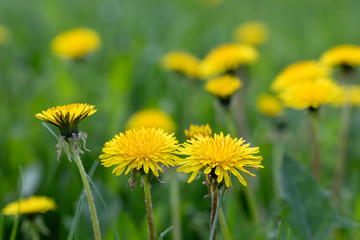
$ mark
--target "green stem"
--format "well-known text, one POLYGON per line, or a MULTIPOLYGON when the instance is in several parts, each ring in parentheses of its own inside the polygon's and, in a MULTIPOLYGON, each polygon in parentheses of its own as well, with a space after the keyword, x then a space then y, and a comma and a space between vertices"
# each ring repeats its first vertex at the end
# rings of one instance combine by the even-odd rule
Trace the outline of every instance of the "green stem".
POLYGON ((215 232, 213 238, 209 238, 215 240, 216 236, 216 225, 214 225, 214 221, 217 210, 217 202, 218 188, 216 185, 212 190, 212 199, 211 210, 210 227, 211 232, 213 231, 215 232))
POLYGON ((172 220, 172 224, 174 228, 172 232, 173 238, 175 240, 180 240, 182 239, 181 226, 180 208, 179 195, 179 187, 178 180, 176 176, 175 175, 171 181, 170 192, 170 199, 171 211, 172 215, 171 216, 172 220))
MULTIPOLYGON (((224 187, 220 196, 220 199, 219 199, 215 214, 214 219, 212 226, 214 227, 211 228, 211 232, 209 240, 215 240, 216 227, 218 219, 221 206, 221 202, 225 191, 225 187, 224 187)), ((216 187, 216 194, 218 189, 216 187)))
POLYGON ((340 193, 342 186, 343 177, 346 166, 346 158, 348 139, 349 132, 349 128, 351 116, 351 106, 349 103, 345 103, 342 107, 341 124, 340 128, 339 143, 339 148, 337 161, 335 171, 333 190, 333 192, 334 202, 337 206, 340 195, 340 193))
POLYGON ((14 240, 16 239, 17 231, 19 223, 19 215, 18 213, 15 217, 14 222, 11 233, 10 240, 14 240))
POLYGON ((313 149, 312 166, 313 173, 315 178, 319 181, 320 181, 321 175, 321 166, 320 153, 320 149, 318 137, 317 132, 317 121, 316 117, 317 112, 309 112, 310 122, 310 142, 313 149))
POLYGON ((230 240, 232 239, 231 236, 228 225, 227 224, 224 212, 222 208, 220 208, 219 216, 219 220, 221 228, 223 234, 224 240, 230 240))
POLYGON ((89 206, 91 217, 94 232, 95 240, 101 240, 101 234, 100 230, 99 223, 94 202, 89 183, 87 179, 85 171, 79 155, 75 149, 75 148, 74 144, 69 144, 76 163, 79 170, 84 187, 89 206))
POLYGON ((144 178, 143 176, 144 185, 145 203, 147 214, 147 218, 149 235, 149 239, 152 240, 156 240, 156 235, 154 223, 152 206, 150 189, 149 185, 149 181, 147 175, 144 178))
POLYGON ((0 216, 0 240, 4 239, 3 238, 3 221, 4 217, 1 211, 0 216))

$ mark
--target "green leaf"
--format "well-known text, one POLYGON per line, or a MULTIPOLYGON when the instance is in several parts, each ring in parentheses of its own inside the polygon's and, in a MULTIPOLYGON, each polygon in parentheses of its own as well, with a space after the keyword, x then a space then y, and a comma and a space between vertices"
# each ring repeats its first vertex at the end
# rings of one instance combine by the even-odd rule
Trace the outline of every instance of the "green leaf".
POLYGON ((313 240, 322 239, 328 239, 329 235, 334 227, 352 227, 353 223, 340 217, 331 205, 328 198, 308 170, 301 164, 292 158, 285 155, 280 172, 280 186, 282 195, 289 207, 289 222, 293 228, 293 233, 301 239, 313 240))

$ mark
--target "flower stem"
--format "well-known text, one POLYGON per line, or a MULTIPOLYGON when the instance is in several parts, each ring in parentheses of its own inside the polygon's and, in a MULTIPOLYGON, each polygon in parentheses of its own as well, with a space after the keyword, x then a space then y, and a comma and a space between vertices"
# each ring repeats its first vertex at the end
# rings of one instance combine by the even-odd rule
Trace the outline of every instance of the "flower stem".
POLYGON ((156 235, 154 223, 152 207, 151 196, 150 190, 149 183, 147 176, 146 175, 143 179, 144 183, 145 204, 147 213, 148 229, 149 233, 149 239, 152 240, 156 240, 156 235))
POLYGON ((75 147, 73 144, 69 144, 70 146, 71 151, 74 157, 76 163, 79 170, 84 187, 89 206, 91 217, 94 232, 95 240, 101 240, 101 234, 98 219, 94 202, 89 183, 87 179, 85 171, 79 155, 75 149, 75 147))
POLYGON ((310 124, 310 143, 313 149, 312 166, 313 173, 315 178, 319 181, 321 177, 321 168, 320 151, 319 142, 317 134, 317 121, 316 117, 317 112, 309 112, 310 124))
POLYGON ((210 229, 212 233, 214 228, 214 234, 213 238, 209 238, 215 240, 216 230, 216 224, 214 227, 215 214, 216 216, 217 208, 217 202, 218 188, 216 185, 212 190, 212 198, 211 211, 210 228, 210 229))
MULTIPOLYGON (((213 190, 216 190, 216 201, 218 204, 217 206, 215 205, 216 210, 213 221, 212 222, 211 232, 209 240, 215 240, 216 231, 216 227, 219 216, 219 214, 221 206, 221 202, 225 191, 225 187, 224 187, 220 196, 220 197, 219 201, 217 201, 217 195, 218 189, 217 187, 213 190)), ((212 206, 212 211, 214 210, 213 207, 213 203, 212 206)), ((214 203, 214 202, 215 201, 211 202, 214 203)), ((213 196, 215 195, 214 193, 213 196)))
POLYGON ((219 216, 219 220, 221 228, 221 232, 222 230, 224 240, 231 240, 231 237, 228 225, 227 224, 224 212, 222 208, 220 208, 219 216))
POLYGON ((342 183, 344 173, 346 166, 346 159, 347 147, 349 131, 349 127, 351 116, 351 105, 347 103, 345 103, 342 107, 341 122, 339 140, 339 148, 337 161, 335 171, 333 190, 333 195, 335 204, 337 204, 339 199, 342 183))
POLYGON ((18 228, 19 222, 19 215, 18 213, 15 217, 11 233, 10 240, 15 240, 16 238, 18 228))
POLYGON ((178 180, 176 176, 175 175, 171 181, 170 194, 170 203, 172 216, 172 223, 174 227, 172 234, 174 240, 180 240, 182 239, 181 228, 180 208, 179 195, 179 187, 178 180))

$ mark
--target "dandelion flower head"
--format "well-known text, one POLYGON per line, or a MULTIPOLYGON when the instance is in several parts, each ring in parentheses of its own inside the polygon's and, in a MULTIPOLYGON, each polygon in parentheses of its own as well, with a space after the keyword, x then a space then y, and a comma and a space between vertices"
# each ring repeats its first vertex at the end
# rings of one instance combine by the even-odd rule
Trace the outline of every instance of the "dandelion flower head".
POLYGON ((0 45, 4 44, 7 40, 8 38, 8 32, 6 28, 4 26, 0 25, 0 45))
POLYGON ((199 78, 200 61, 197 58, 190 54, 184 52, 176 51, 175 52, 171 52, 162 57, 162 64, 165 69, 170 70, 181 73, 182 74, 188 77, 193 78, 199 78))
POLYGON ((264 115, 272 117, 277 116, 278 116, 282 113, 283 109, 283 105, 282 104, 278 99, 277 97, 271 95, 265 94, 258 97, 256 102, 258 111, 264 115))
POLYGON ((323 78, 315 81, 311 81, 297 84, 290 87, 284 91, 279 94, 280 99, 282 99, 285 106, 291 107, 296 109, 311 108, 317 109, 320 105, 330 103, 334 100, 339 93, 340 89, 338 85, 332 80, 327 78, 323 78))
POLYGON ((254 63, 258 58, 258 54, 257 50, 253 47, 249 45, 234 43, 225 44, 218 47, 212 50, 205 58, 202 62, 200 68, 202 77, 206 78, 223 73, 230 71, 236 70, 240 65, 248 65, 254 63))
POLYGON ((288 66, 276 77, 271 86, 272 89, 277 92, 280 92, 293 85, 299 83, 316 80, 316 79, 321 78, 327 77, 331 74, 328 68, 315 61, 301 61, 288 66))
POLYGON ((78 125, 81 120, 93 114, 97 111, 94 105, 75 103, 77 104, 71 104, 60 106, 50 108, 35 115, 36 118, 46 121, 60 128, 61 136, 71 137, 73 133, 79 133, 78 129, 78 125))
POLYGON ((200 135, 205 137, 206 136, 211 136, 212 134, 212 130, 209 125, 210 124, 202 125, 195 125, 191 124, 188 131, 186 128, 185 132, 186 138, 189 139, 195 138, 195 136, 200 135))
POLYGON ((360 65, 360 46, 352 45, 340 45, 335 47, 334 47, 325 52, 321 57, 320 61, 325 65, 332 67, 337 66, 346 66, 355 67, 360 65))
POLYGON ((205 88, 208 92, 219 98, 225 99, 230 97, 231 96, 242 86, 242 82, 237 78, 230 75, 225 75, 210 80, 206 83, 205 88))
POLYGON ((349 86, 342 86, 341 85, 340 90, 336 98, 334 99, 333 104, 337 106, 345 104, 349 104, 353 106, 360 106, 360 86, 358 85, 353 85, 349 86))
POLYGON ((47 197, 43 196, 31 196, 31 197, 10 203, 2 209, 3 214, 6 215, 31 214, 40 213, 45 213, 49 211, 54 210, 57 208, 55 201, 47 197))
POLYGON ((116 166, 115 167, 112 172, 116 174, 117 176, 121 174, 125 171, 126 175, 131 169, 148 174, 149 174, 150 169, 153 175, 160 176, 158 171, 163 172, 162 167, 158 164, 162 164, 167 167, 175 165, 178 157, 175 155, 175 151, 178 147, 178 141, 175 139, 174 134, 168 134, 161 129, 153 128, 137 128, 120 133, 111 140, 105 143, 103 150, 102 148, 103 153, 100 157, 102 164, 106 167, 116 166))
POLYGON ((132 114, 131 118, 127 121, 126 125, 126 129, 131 129, 144 127, 147 128, 154 128, 152 127, 164 129, 165 131, 170 133, 174 131, 175 131, 176 127, 175 123, 169 115, 162 111, 157 109, 147 109, 136 112, 133 116, 132 114))
POLYGON ((100 44, 100 39, 98 33, 93 30, 85 28, 78 28, 62 33, 54 38, 52 42, 52 49, 55 54, 61 57, 66 58, 77 59, 82 58, 85 54, 89 53, 98 49, 100 44))
POLYGON ((262 157, 260 156, 255 156, 253 155, 259 153, 259 147, 249 147, 251 144, 244 144, 244 139, 231 138, 229 134, 225 136, 222 132, 219 134, 214 134, 214 137, 204 137, 199 135, 195 138, 186 141, 179 150, 179 154, 187 156, 186 158, 179 160, 179 165, 183 165, 176 170, 180 172, 188 173, 193 172, 187 182, 190 183, 196 177, 199 171, 203 171, 207 176, 207 180, 212 179, 216 180, 217 184, 221 184, 225 183, 226 187, 232 186, 231 178, 231 174, 235 175, 244 186, 248 185, 239 171, 242 171, 252 176, 256 176, 245 168, 253 168, 258 169, 264 167, 261 165, 262 157))
POLYGON ((237 28, 236 28, 234 32, 234 36, 235 40, 248 45, 256 46, 260 45, 266 41, 268 37, 268 30, 265 24, 261 22, 248 22, 246 23, 241 25, 237 28))

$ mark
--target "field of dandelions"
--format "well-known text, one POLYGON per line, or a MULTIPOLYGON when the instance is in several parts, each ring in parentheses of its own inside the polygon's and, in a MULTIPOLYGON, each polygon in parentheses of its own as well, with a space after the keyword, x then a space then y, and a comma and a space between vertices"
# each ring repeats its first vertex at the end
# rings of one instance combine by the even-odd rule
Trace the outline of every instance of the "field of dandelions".
POLYGON ((0 0, 0 240, 31 239, 130 239, 186 239, 295 240, 360 239, 360 44, 359 21, 360 2, 355 0, 334 1, 286 0, 262 1, 211 0, 131 1, 118 0, 84 1, 0 0))

